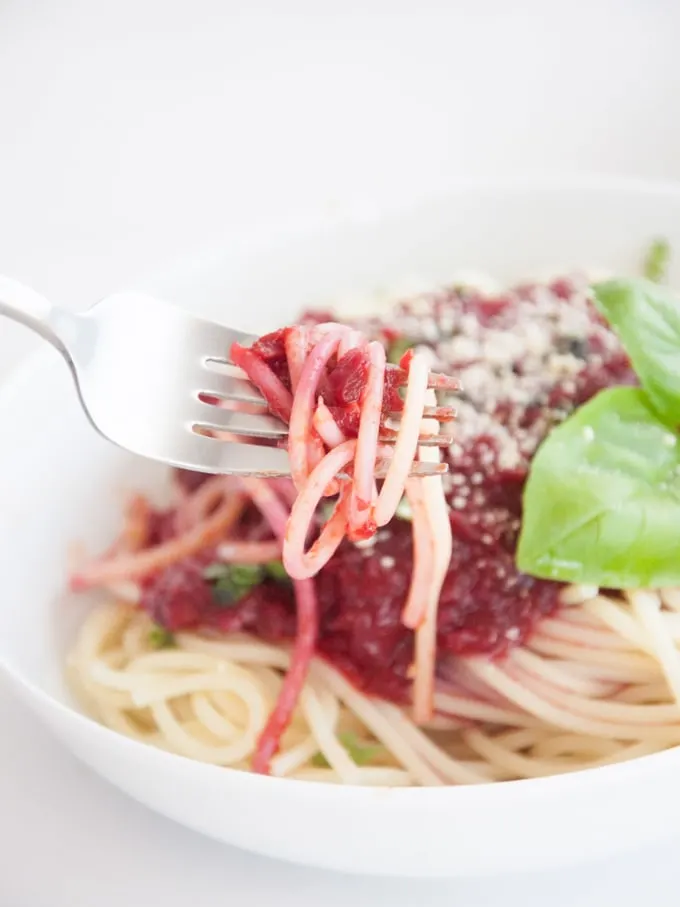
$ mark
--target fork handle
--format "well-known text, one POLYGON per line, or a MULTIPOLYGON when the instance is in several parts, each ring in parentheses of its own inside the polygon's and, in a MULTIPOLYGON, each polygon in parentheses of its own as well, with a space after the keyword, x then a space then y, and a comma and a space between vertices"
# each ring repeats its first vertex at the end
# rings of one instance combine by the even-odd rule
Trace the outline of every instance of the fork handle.
POLYGON ((42 295, 14 280, 0 275, 0 314, 26 326, 34 331, 54 346, 65 356, 69 356, 68 350, 74 338, 78 317, 71 313, 52 304, 42 295))

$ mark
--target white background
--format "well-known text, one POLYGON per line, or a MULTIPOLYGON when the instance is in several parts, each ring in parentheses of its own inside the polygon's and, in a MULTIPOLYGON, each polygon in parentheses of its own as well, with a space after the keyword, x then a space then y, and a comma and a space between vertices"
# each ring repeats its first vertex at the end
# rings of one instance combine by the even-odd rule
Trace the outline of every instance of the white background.
MULTIPOLYGON (((271 0, 70 2, 66 0, 0 0, 0 271, 25 280, 67 305, 80 306, 146 270, 241 223, 419 193, 470 176, 520 170, 585 170, 680 179, 680 8, 671 0, 536 2, 477 0, 271 0)), ((2 738, 0 745, 0 907, 137 907, 153 899, 165 905, 218 905, 237 898, 240 905, 373 904, 377 899, 398 907, 421 900, 429 904, 600 905, 617 899, 621 906, 647 901, 657 907, 676 902, 680 873, 672 864, 678 842, 653 853, 582 871, 495 882, 397 883, 347 879, 272 864, 226 850, 147 813, 95 778, 56 746, 1 686, 2 738)), ((35 344, 23 331, 5 323, 0 325, 0 378, 35 344)))

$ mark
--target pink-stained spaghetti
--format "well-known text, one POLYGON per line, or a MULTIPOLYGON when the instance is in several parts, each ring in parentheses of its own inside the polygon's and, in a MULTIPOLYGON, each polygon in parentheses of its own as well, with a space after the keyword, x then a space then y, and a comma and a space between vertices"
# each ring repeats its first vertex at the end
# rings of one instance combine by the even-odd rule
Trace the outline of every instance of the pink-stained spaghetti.
POLYGON ((413 513, 414 570, 402 617, 405 626, 416 631, 416 651, 413 669, 415 716, 421 722, 432 715, 436 640, 436 611, 442 584, 451 555, 452 539, 441 478, 408 479, 415 458, 439 460, 439 455, 426 450, 421 442, 436 440, 438 424, 435 418, 424 418, 429 403, 434 416, 451 420, 454 410, 436 406, 433 387, 456 392, 460 386, 457 380, 430 373, 426 360, 408 351, 402 356, 391 387, 386 385, 387 365, 385 347, 377 341, 368 342, 361 332, 333 322, 308 327, 296 326, 262 338, 251 351, 235 345, 230 352, 233 360, 262 392, 272 411, 276 411, 290 424, 288 447, 296 495, 283 538, 283 564, 289 576, 298 581, 313 577, 327 564, 345 537, 353 541, 369 540, 392 519, 405 493, 413 513), (305 551, 320 501, 325 497, 336 497, 332 512, 310 549, 305 551), (380 490, 374 477, 378 458, 389 458, 389 465, 380 490), (279 363, 285 358, 286 368, 263 370, 260 358, 262 354, 279 363), (390 414, 401 416, 398 433, 384 425, 390 414), (352 382, 344 381, 338 394, 338 376, 357 375, 352 382), (405 384, 404 399, 395 392, 396 382, 405 384), (396 435, 393 449, 386 441, 396 435), (351 477, 338 478, 346 470, 351 477))
POLYGON ((160 509, 138 494, 128 503, 123 530, 109 551, 73 571, 73 590, 104 589, 106 599, 86 619, 70 661, 71 678, 92 714, 109 727, 152 745, 215 764, 298 779, 389 786, 481 783, 551 774, 628 759, 680 743, 680 595, 677 590, 620 593, 535 579, 517 571, 514 555, 522 514, 522 492, 534 451, 552 428, 602 388, 636 381, 617 339, 593 310, 584 281, 576 277, 489 293, 469 286, 455 286, 406 300, 386 314, 339 324, 321 313, 231 352, 231 359, 261 391, 271 411, 288 424, 292 480, 237 479, 173 472, 168 505, 160 509), (449 472, 428 478, 408 478, 413 461, 441 461, 449 472))

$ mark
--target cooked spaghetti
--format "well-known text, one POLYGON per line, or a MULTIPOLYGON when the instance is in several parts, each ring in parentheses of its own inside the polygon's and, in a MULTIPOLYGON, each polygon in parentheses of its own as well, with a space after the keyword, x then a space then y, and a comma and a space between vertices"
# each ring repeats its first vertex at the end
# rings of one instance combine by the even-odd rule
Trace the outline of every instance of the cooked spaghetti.
POLYGON ((289 424, 292 480, 239 479, 174 472, 172 501, 159 511, 140 495, 129 501, 123 532, 108 552, 73 573, 73 589, 103 587, 109 600, 92 610, 69 661, 71 678, 92 714, 111 728, 145 742, 206 762, 287 777, 367 785, 443 785, 536 777, 633 758, 680 743, 680 591, 602 592, 592 584, 568 585, 527 576, 514 564, 524 487, 535 451, 556 425, 605 387, 635 384, 637 379, 617 338, 595 311, 585 282, 575 278, 491 293, 463 285, 410 299, 383 316, 340 325, 312 312, 298 326, 264 337, 250 349, 233 348, 231 358, 258 387, 272 411, 289 424), (414 460, 438 461, 442 451, 449 473, 427 478, 408 478, 414 460))

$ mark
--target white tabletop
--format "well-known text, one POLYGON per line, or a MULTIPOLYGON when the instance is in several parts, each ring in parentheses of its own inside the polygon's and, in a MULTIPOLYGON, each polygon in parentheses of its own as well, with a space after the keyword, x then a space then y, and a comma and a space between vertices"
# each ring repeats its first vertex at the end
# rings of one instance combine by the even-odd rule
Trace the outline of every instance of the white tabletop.
MULTIPOLYGON (((513 169, 591 170, 680 179, 680 130, 675 117, 680 90, 679 9, 668 1, 567 4, 497 0, 349 0, 313 4, 310 0, 192 0, 191 4, 164 0, 5 1, 0 10, 0 271, 24 279, 67 305, 80 306, 140 272, 244 221, 420 192, 455 179, 513 169)), ((576 871, 494 881, 398 882, 355 879, 274 864, 221 847, 147 812, 96 778, 63 751, 13 698, 3 683, 0 687, 0 907, 133 907, 155 901, 167 907, 237 903, 245 905, 369 905, 451 904, 594 905, 669 905, 677 900, 680 870, 674 858, 680 839, 651 852, 576 871)), ((36 344, 19 327, 0 324, 0 378, 36 344)))

